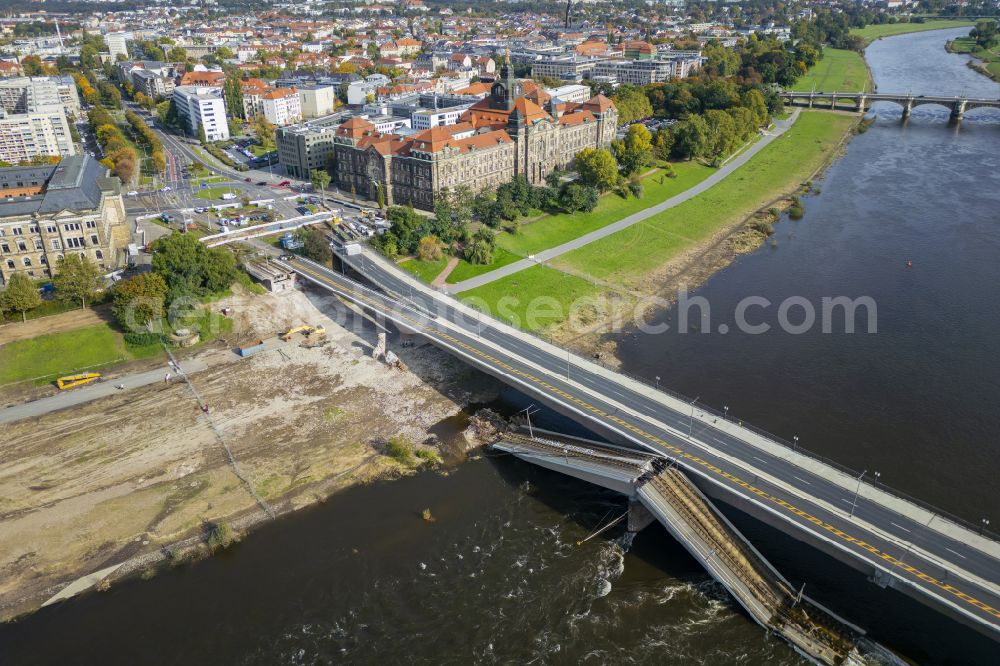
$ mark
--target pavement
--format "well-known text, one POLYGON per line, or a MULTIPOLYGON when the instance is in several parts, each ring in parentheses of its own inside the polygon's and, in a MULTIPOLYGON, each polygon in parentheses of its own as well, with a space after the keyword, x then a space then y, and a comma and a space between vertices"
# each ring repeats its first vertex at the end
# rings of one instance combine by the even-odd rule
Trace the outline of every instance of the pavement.
POLYGON ((666 200, 599 229, 562 244, 494 270, 446 287, 447 293, 458 293, 479 287, 509 276, 538 264, 543 264, 564 254, 616 233, 687 201, 714 186, 748 161, 791 127, 799 116, 799 110, 795 110, 787 120, 775 120, 775 130, 764 133, 763 137, 700 183, 666 200))
MULTIPOLYGON (((162 367, 152 370, 110 380, 98 382, 72 389, 64 390, 53 396, 6 408, 0 411, 0 424, 41 416, 53 411, 64 409, 86 403, 101 398, 123 393, 127 394, 141 387, 164 381, 165 375, 170 372, 172 381, 181 381, 176 371, 164 363, 162 367), (117 389, 118 385, 124 385, 124 389, 117 389)), ((180 364, 181 370, 188 375, 207 369, 209 364, 199 359, 193 359, 180 364)))
POLYGON ((477 312, 426 286, 369 252, 348 258, 352 266, 387 292, 406 296, 401 299, 375 291, 308 260, 295 259, 289 262, 303 277, 425 336, 428 340, 516 388, 571 413, 584 425, 672 458, 694 478, 715 485, 734 496, 737 504, 754 505, 756 512, 825 551, 846 556, 894 586, 920 599, 930 598, 987 635, 1000 638, 1000 544, 943 516, 783 445, 748 428, 579 357, 477 312))

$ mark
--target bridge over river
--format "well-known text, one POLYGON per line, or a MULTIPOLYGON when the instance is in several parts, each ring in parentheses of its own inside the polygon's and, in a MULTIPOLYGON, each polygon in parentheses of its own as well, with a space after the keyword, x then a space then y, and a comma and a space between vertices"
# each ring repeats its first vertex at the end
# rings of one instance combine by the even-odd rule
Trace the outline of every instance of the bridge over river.
POLYGON ((812 108, 844 109, 848 108, 864 114, 874 102, 892 102, 902 107, 904 119, 909 117, 913 108, 922 105, 931 104, 945 107, 950 110, 951 120, 961 120, 968 111, 979 108, 987 108, 1000 109, 1000 100, 978 99, 954 96, 953 97, 886 93, 852 92, 786 92, 779 93, 787 104, 812 108))
POLYGON ((414 333, 579 423, 611 442, 669 458, 705 495, 725 502, 868 574, 874 584, 898 589, 1000 641, 1000 542, 962 521, 871 483, 871 475, 854 473, 702 407, 683 398, 601 366, 480 313, 457 300, 427 287, 374 253, 353 244, 349 250, 335 246, 337 257, 376 287, 371 288, 343 274, 300 257, 282 262, 304 279, 355 304, 379 318, 414 333))

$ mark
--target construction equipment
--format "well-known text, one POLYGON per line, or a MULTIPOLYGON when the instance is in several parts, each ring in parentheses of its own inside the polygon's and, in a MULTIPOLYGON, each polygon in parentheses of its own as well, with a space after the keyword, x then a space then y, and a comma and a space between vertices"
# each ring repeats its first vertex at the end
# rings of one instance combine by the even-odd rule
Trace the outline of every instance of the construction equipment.
POLYGON ((293 327, 279 337, 283 341, 288 341, 297 333, 301 333, 307 337, 314 337, 318 338, 326 335, 325 327, 321 326, 302 325, 302 326, 293 327))
POLYGON ((102 377, 101 373, 91 372, 61 377, 56 380, 56 385, 60 390, 64 390, 91 383, 98 380, 102 377))

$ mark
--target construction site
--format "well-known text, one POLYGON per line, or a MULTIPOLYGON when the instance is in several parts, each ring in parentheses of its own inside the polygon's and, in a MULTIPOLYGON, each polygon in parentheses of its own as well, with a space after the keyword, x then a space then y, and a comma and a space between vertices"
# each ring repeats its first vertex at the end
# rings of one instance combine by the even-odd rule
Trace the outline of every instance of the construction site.
POLYGON ((157 379, 141 387, 111 371, 103 381, 59 392, 54 386, 32 388, 32 402, 18 405, 40 413, 4 423, 4 450, 0 473, 0 619, 9 619, 79 591, 106 586, 125 576, 152 574, 156 568, 185 561, 218 535, 237 536, 255 524, 311 504, 348 485, 404 474, 436 461, 454 459, 472 443, 459 431, 452 441, 442 441, 440 423, 453 423, 468 405, 495 399, 499 384, 433 347, 386 331, 333 298, 292 289, 261 296, 240 293, 213 304, 233 318, 233 333, 216 343, 172 351, 173 357, 145 361, 142 368, 156 373, 157 379), (46 399, 105 391, 96 398, 47 412, 46 399), (387 455, 388 441, 417 454, 406 457, 387 455))

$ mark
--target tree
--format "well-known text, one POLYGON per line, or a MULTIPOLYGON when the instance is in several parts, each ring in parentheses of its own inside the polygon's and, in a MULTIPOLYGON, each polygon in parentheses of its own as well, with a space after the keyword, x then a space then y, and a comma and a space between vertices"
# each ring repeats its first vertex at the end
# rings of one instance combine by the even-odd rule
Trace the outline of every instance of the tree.
POLYGON ((167 57, 170 62, 184 62, 187 58, 187 52, 182 46, 175 46, 167 52, 167 57))
POLYGON ((493 247, 487 242, 481 239, 476 238, 467 245, 463 254, 466 261, 473 264, 486 265, 491 264, 493 260, 493 247))
POLYGON ((302 252, 309 258, 324 265, 329 265, 332 258, 332 252, 328 241, 320 230, 313 227, 308 227, 301 230, 300 237, 303 242, 302 252))
POLYGON ((706 155, 710 146, 710 139, 709 130, 704 118, 699 115, 691 115, 688 119, 677 124, 673 127, 674 145, 674 154, 683 159, 690 159, 706 155))
POLYGON ((747 91, 743 94, 741 102, 742 106, 750 110, 753 115, 754 121, 758 127, 763 127, 770 124, 770 118, 764 97, 760 90, 754 88, 747 91))
POLYGON ((9 278, 6 288, 0 294, 0 309, 19 311, 22 315, 22 321, 26 321, 26 312, 35 308, 41 304, 41 298, 37 288, 30 279, 24 273, 15 273, 9 278))
POLYGON ((44 74, 44 68, 38 55, 30 55, 25 57, 21 61, 21 66, 25 75, 28 76, 40 76, 44 74))
POLYGON ((585 148, 576 155, 576 165, 582 183, 596 188, 602 192, 612 189, 618 181, 618 169, 614 156, 606 149, 585 148))
POLYGON ((319 189, 321 193, 321 198, 325 198, 325 188, 331 181, 331 175, 324 169, 313 169, 310 173, 310 179, 311 183, 315 189, 319 189))
POLYGON ((622 175, 630 176, 649 164, 652 156, 652 145, 651 136, 646 127, 640 124, 635 124, 630 126, 623 141, 615 143, 615 153, 622 175))
POLYGON ((727 155, 735 149, 738 139, 734 120, 727 112, 713 109, 706 112, 704 116, 709 132, 709 153, 718 157, 727 155))
POLYGON ((983 20, 977 21, 975 26, 970 32, 970 36, 974 38, 978 47, 985 50, 991 49, 998 44, 998 25, 996 20, 992 19, 983 20))
POLYGON ((153 270, 162 276, 168 286, 168 301, 172 302, 178 298, 192 295, 201 296, 221 291, 229 287, 237 277, 236 260, 232 253, 222 248, 208 248, 191 234, 176 233, 159 238, 154 244, 155 253, 152 262, 153 270))
POLYGON ((145 272, 116 284, 112 293, 112 312, 122 329, 126 331, 133 331, 140 327, 146 326, 151 322, 159 319, 162 315, 167 293, 167 286, 162 276, 154 272, 145 272))
POLYGON ((443 255, 443 244, 437 236, 429 235, 421 238, 418 244, 417 252, 420 259, 424 261, 435 261, 441 259, 443 255))
POLYGON ((85 308, 87 300, 92 298, 102 286, 102 280, 99 267, 88 259, 74 253, 68 253, 59 263, 53 282, 57 294, 61 299, 74 301, 79 300, 81 308, 85 308))
POLYGON ((599 199, 598 191, 595 188, 583 185, 579 183, 572 182, 564 185, 559 194, 559 205, 565 210, 570 213, 578 211, 590 212, 597 206, 599 199))

